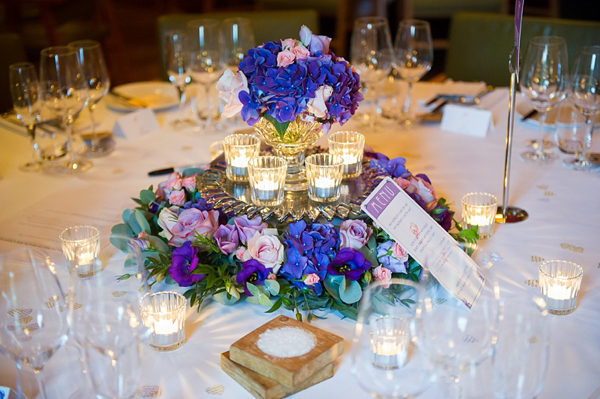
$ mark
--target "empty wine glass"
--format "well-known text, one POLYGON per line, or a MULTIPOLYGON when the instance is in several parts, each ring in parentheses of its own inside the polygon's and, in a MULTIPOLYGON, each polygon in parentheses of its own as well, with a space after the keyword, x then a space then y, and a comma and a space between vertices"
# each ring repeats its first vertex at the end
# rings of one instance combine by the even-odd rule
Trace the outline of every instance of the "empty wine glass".
POLYGON ((44 106, 61 119, 66 129, 67 139, 67 160, 53 163, 49 168, 49 172, 66 173, 79 173, 87 170, 93 165, 90 161, 75 159, 72 144, 72 126, 74 121, 86 104, 88 93, 87 86, 78 60, 74 50, 66 46, 47 47, 41 51, 40 68, 40 87, 41 99, 44 106))
POLYGON ((36 250, 24 248, 0 254, 0 297, 0 347, 3 353, 15 360, 19 366, 22 363, 32 368, 35 373, 41 399, 47 398, 43 369, 47 361, 66 343, 68 331, 63 291, 53 271, 53 266, 46 255, 36 250))
POLYGON ((91 40, 79 40, 81 41, 70 42, 68 46, 75 51, 79 62, 81 66, 84 79, 88 89, 87 108, 88 106, 92 128, 90 140, 90 145, 86 145, 81 153, 87 157, 101 157, 109 154, 115 147, 108 142, 100 140, 100 136, 96 133, 94 114, 97 104, 106 94, 110 87, 110 81, 101 46, 97 41, 91 40))
POLYGON ((393 279, 373 283, 364 291, 360 304, 352 350, 352 370, 360 386, 371 395, 378 398, 415 398, 429 388, 435 380, 434 366, 424 355, 417 345, 417 341, 421 339, 415 327, 416 317, 427 294, 424 288, 420 284, 404 279, 393 279))
MULTIPOLYGON (((565 97, 567 89, 568 63, 566 42, 563 38, 552 36, 537 36, 530 40, 525 61, 523 65, 520 86, 521 91, 531 102, 535 110, 539 112, 540 128, 540 138, 538 143, 544 143, 544 128, 547 112, 565 97)), ((536 145, 532 151, 523 152, 520 157, 524 162, 536 164, 546 164, 552 162, 556 159, 556 154, 544 150, 543 145, 536 145)))
POLYGON ((185 93, 187 85, 191 82, 190 71, 190 55, 187 46, 186 32, 182 30, 169 31, 165 35, 165 58, 167 65, 167 72, 170 82, 177 88, 179 95, 179 118, 171 122, 171 126, 177 130, 196 125, 194 121, 188 118, 184 118, 183 114, 183 110, 186 99, 185 93))
POLYGON ((494 391, 498 399, 534 399, 542 389, 547 368, 548 362, 550 338, 550 321, 545 301, 540 297, 534 297, 524 298, 514 297, 501 301, 500 310, 498 340, 493 357, 493 367, 494 391))
POLYGON ((187 25, 187 33, 189 38, 190 64, 190 73, 194 82, 199 84, 204 89, 204 93, 198 93, 197 98, 197 110, 199 118, 206 121, 204 129, 213 129, 213 121, 216 109, 214 103, 211 99, 211 87, 213 87, 222 74, 224 67, 221 56, 223 46, 223 42, 220 24, 218 21, 210 19, 198 19, 190 21, 187 25), (199 107, 198 103, 203 96, 204 107, 199 107))
POLYGON ((360 79, 365 89, 365 101, 373 105, 375 111, 372 115, 364 114, 365 122, 372 128, 376 128, 378 121, 376 117, 381 111, 377 93, 379 85, 383 84, 391 70, 394 59, 393 54, 391 37, 387 19, 383 17, 363 17, 355 20, 352 34, 351 45, 351 62, 360 75, 360 79))
POLYGON ((564 165, 573 170, 594 171, 600 171, 600 165, 596 163, 590 162, 587 150, 591 144, 597 110, 600 109, 600 46, 589 46, 581 49, 577 57, 573 74, 573 78, 569 94, 570 99, 578 110, 584 115, 587 132, 582 147, 581 151, 576 159, 564 162, 564 165))
POLYGON ((409 126, 413 124, 415 118, 411 108, 411 95, 413 84, 419 80, 431 69, 433 61, 433 48, 429 22, 420 20, 402 20, 398 28, 395 44, 396 66, 400 75, 408 84, 408 89, 400 122, 405 125, 409 126))

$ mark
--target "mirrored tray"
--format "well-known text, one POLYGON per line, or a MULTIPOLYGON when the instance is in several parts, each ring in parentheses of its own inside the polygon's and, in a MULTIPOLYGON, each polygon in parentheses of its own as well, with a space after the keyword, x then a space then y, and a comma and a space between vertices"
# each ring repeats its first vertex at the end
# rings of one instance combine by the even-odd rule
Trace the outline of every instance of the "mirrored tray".
POLYGON ((226 165, 224 161, 219 161, 211 163, 211 168, 205 171, 199 179, 199 185, 202 197, 216 208, 221 208, 226 212, 233 212, 235 216, 246 215, 251 218, 259 214, 265 221, 274 218, 280 223, 296 221, 305 218, 312 222, 316 221, 321 218, 332 220, 335 216, 345 219, 351 216, 358 217, 361 212, 360 205, 385 177, 388 173, 381 168, 371 167, 369 162, 363 162, 363 172, 359 177, 342 181, 340 200, 329 203, 318 203, 309 199, 306 191, 286 191, 283 203, 276 207, 257 206, 252 203, 250 193, 250 187, 248 183, 233 182, 227 179, 225 171, 226 165))

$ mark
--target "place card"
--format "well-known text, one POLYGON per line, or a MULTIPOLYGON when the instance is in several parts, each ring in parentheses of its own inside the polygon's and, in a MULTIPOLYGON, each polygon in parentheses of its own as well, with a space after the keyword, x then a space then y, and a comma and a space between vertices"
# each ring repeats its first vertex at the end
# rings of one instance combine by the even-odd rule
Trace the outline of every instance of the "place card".
POLYGON ((441 130, 455 133, 464 134, 477 137, 485 137, 492 126, 493 121, 492 112, 488 110, 483 110, 471 107, 449 104, 444 107, 441 125, 441 130))
POLYGON ((151 132, 159 129, 160 127, 154 113, 151 109, 140 109, 117 119, 113 128, 113 133, 117 136, 130 140, 140 137, 151 132))
POLYGON ((480 273, 477 265, 458 245, 456 241, 424 210, 389 177, 386 177, 375 189, 363 203, 360 208, 366 213, 398 243, 420 264, 431 272, 444 288, 464 304, 468 309, 472 308, 483 290, 486 280, 484 276, 480 273))

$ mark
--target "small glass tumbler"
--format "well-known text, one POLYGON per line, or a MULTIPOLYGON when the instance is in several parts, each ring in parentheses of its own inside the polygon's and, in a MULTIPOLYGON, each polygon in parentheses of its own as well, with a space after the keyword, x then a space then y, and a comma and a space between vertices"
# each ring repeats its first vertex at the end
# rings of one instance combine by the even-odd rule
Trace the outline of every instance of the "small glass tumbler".
POLYGON ((260 151, 260 141, 258 137, 248 134, 235 134, 226 137, 223 142, 225 157, 227 163, 226 172, 227 178, 233 181, 244 181, 248 180, 248 162, 253 158, 258 156, 260 151))
POLYGON ((166 291, 167 292, 149 293, 143 296, 140 300, 140 308, 143 324, 150 329, 151 333, 148 339, 150 347, 158 351, 171 351, 177 349, 182 346, 185 340, 185 309, 187 302, 184 296, 176 292, 166 291))
POLYGON ((361 133, 350 131, 342 131, 333 134, 328 138, 329 152, 334 155, 340 156, 343 160, 343 178, 351 178, 359 176, 362 171, 362 161, 364 150, 365 137, 361 133))
POLYGON ((340 199, 340 187, 342 178, 343 166, 343 161, 341 157, 331 154, 315 154, 306 158, 305 162, 308 184, 308 194, 310 199, 317 202, 331 202, 340 199))
POLYGON ((76 269, 78 277, 85 278, 93 276, 96 272, 96 260, 98 256, 100 248, 99 232, 98 229, 92 226, 72 226, 62 231, 60 235, 61 244, 64 256, 70 263, 70 271, 76 269))
POLYGON ((539 285, 543 296, 546 301, 549 313, 560 315, 564 315, 572 313, 576 309, 583 273, 583 269, 578 265, 571 262, 559 260, 550 260, 542 263, 539 267, 539 285))
POLYGON ((275 206, 279 205, 283 202, 284 194, 284 189, 287 167, 287 163, 284 158, 275 156, 260 156, 251 159, 248 164, 249 182, 250 182, 252 203, 261 206, 275 206))
POLYGON ((466 194, 462 199, 463 211, 463 221, 466 226, 465 227, 469 229, 475 226, 478 226, 478 230, 479 238, 483 239, 491 237, 494 231, 494 224, 498 201, 496 196, 486 193, 475 192, 466 194))
POLYGON ((224 146, 223 141, 218 140, 210 144, 210 153, 211 161, 213 161, 217 159, 224 151, 224 146))
POLYGON ((383 316, 371 321, 371 339, 372 363, 376 368, 388 370, 401 368, 405 365, 407 358, 410 341, 409 325, 408 321, 399 317, 383 316))

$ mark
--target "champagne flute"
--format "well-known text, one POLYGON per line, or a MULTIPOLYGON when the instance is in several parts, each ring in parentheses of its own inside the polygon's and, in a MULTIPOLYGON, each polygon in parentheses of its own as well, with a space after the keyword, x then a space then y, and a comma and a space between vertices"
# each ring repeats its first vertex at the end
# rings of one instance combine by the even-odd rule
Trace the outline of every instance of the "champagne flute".
POLYGON ((41 103, 39 97, 39 84, 34 64, 27 62, 21 62, 9 66, 9 71, 10 89, 14 107, 17 117, 26 128, 33 148, 32 157, 31 161, 19 166, 20 170, 28 172, 33 171, 38 171, 41 169, 42 159, 41 149, 36 139, 36 124, 40 119, 41 103))
POLYGON ((205 93, 199 93, 197 99, 204 95, 204 110, 200 112, 200 107, 198 107, 198 116, 202 119, 206 119, 205 129, 212 129, 215 111, 211 97, 211 88, 215 84, 222 74, 224 67, 221 57, 221 53, 223 45, 222 35, 219 22, 211 19, 198 19, 190 21, 187 25, 187 32, 189 39, 189 47, 191 58, 190 71, 193 81, 203 87, 205 93))
POLYGON ((567 167, 574 170, 591 171, 600 171, 600 165, 590 162, 587 150, 591 144, 592 137, 596 118, 595 114, 600 107, 600 45, 581 48, 575 63, 572 83, 569 93, 569 98, 584 117, 587 130, 583 145, 581 151, 576 159, 565 161, 562 163, 567 167))
POLYGON ((90 118, 92 124, 91 141, 91 145, 83 147, 82 155, 92 158, 106 156, 114 149, 114 146, 100 140, 96 129, 94 117, 94 111, 98 103, 106 94, 110 87, 110 80, 100 44, 96 41, 92 40, 81 40, 67 44, 71 49, 75 50, 79 62, 81 66, 84 79, 88 89, 88 95, 87 106, 89 110, 90 118))
POLYGON ((556 158, 556 154, 545 151, 543 147, 545 122, 548 111, 560 102, 565 97, 567 89, 568 64, 567 49, 565 39, 555 36, 537 36, 530 40, 525 61, 523 65, 520 86, 521 91, 531 102, 533 106, 540 116, 540 139, 538 145, 531 151, 523 152, 520 157, 523 162, 535 164, 545 164, 553 162, 556 158))
POLYGON ((395 45, 396 59, 396 65, 401 77, 408 82, 408 90, 403 109, 403 113, 400 122, 405 125, 409 126, 414 123, 414 115, 411 109, 411 95, 413 84, 419 80, 431 69, 433 60, 433 48, 429 23, 421 20, 402 20, 398 28, 395 45))
POLYGON ((88 170, 92 165, 91 161, 75 159, 72 147, 72 126, 74 121, 86 104, 88 95, 87 85, 78 60, 75 51, 67 46, 55 46, 41 50, 40 69, 40 92, 43 105, 60 118, 65 126, 67 137, 67 161, 55 163, 48 168, 49 172, 75 174, 88 170))
MULTIPOLYGON (((351 42, 351 62, 360 75, 360 78, 365 90, 365 99, 375 107, 375 114, 381 113, 377 92, 378 86, 382 84, 391 70, 393 63, 393 54, 391 37, 387 19, 383 17, 363 17, 355 20, 353 30, 351 42)), ((371 128, 376 128, 377 122, 374 116, 369 116, 367 113, 365 120, 371 128)))
POLYGON ((186 44, 186 33, 182 30, 175 30, 165 33, 165 58, 167 65, 167 72, 170 82, 177 88, 179 95, 179 118, 171 122, 171 126, 177 130, 183 129, 187 127, 194 126, 194 121, 188 118, 183 118, 183 110, 186 99, 185 93, 186 87, 191 81, 189 68, 190 64, 189 53, 186 44))
POLYGON ((0 291, 0 349, 19 364, 23 363, 31 367, 35 373, 41 399, 46 399, 47 395, 43 369, 45 364, 67 341, 68 331, 63 292, 47 256, 39 251, 27 248, 22 248, 0 254, 0 291))

